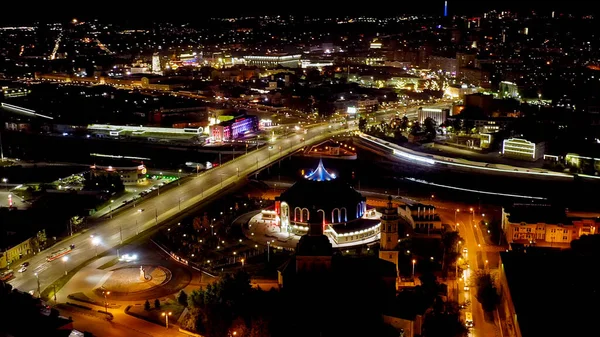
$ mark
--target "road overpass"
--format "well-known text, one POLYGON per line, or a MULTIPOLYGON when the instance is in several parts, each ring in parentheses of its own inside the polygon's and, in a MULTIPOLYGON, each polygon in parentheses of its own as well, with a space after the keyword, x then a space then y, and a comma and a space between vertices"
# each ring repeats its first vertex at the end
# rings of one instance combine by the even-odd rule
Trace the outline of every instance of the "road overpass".
MULTIPOLYGON (((248 175, 272 164, 307 145, 327 139, 333 135, 348 131, 341 122, 329 125, 319 125, 308 129, 306 134, 294 134, 279 138, 265 146, 200 174, 177 186, 167 190, 151 198, 138 203, 135 208, 126 208, 113 215, 112 219, 101 220, 87 233, 93 233, 95 241, 86 233, 70 237, 41 252, 29 260, 30 265, 25 273, 19 273, 10 283, 15 287, 23 291, 42 291, 61 277, 65 272, 106 251, 111 249, 141 232, 158 225, 185 210, 189 210, 201 201, 210 198, 229 185, 244 179, 248 175), (59 259, 48 263, 45 258, 52 252, 72 245, 76 247, 68 256, 66 263, 59 259)), ((18 269, 16 265, 12 269, 18 269)))

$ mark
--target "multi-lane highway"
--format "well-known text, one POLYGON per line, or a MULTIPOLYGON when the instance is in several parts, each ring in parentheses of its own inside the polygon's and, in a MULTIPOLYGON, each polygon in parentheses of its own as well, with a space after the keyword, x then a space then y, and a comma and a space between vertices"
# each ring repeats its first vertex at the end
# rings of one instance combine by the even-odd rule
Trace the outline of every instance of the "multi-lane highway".
MULTIPOLYGON (((224 188, 258 169, 266 166, 310 143, 325 140, 334 133, 346 131, 342 123, 327 125, 318 125, 308 129, 306 134, 294 134, 274 140, 265 146, 191 178, 180 186, 176 186, 138 204, 129 206, 113 215, 112 219, 101 220, 89 233, 93 233, 94 239, 88 235, 75 235, 38 254, 29 260, 28 270, 22 273, 15 273, 16 277, 9 283, 21 290, 38 292, 38 279, 41 292, 65 273, 98 254, 110 249, 140 232, 148 229, 207 198, 224 188), (54 251, 71 246, 76 245, 66 261, 59 259, 49 262, 45 258, 54 251)), ((17 266, 13 266, 16 272, 17 266)))

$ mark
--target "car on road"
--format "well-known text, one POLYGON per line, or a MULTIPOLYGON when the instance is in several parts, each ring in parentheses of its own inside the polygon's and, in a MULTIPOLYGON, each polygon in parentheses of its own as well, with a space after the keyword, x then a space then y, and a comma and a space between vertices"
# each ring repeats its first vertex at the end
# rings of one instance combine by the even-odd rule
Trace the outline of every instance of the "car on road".
POLYGON ((464 255, 465 253, 465 256, 468 252, 468 249, 466 247, 462 249, 464 250, 462 251, 464 255))
POLYGON ((471 288, 467 285, 464 286, 464 291, 469 291, 470 289, 471 288))
POLYGON ((29 266, 29 262, 25 262, 21 264, 21 267, 28 267, 29 266))
POLYGON ((18 271, 20 273, 22 273, 26 271, 27 269, 27 267, 26 266, 22 266, 18 271))

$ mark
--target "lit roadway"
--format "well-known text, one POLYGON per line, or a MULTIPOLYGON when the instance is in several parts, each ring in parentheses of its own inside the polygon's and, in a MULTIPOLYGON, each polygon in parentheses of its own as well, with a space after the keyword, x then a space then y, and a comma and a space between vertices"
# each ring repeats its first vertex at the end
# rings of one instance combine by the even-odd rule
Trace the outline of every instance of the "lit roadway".
MULTIPOLYGON (((481 220, 487 218, 478 212, 478 206, 467 207, 463 204, 459 203, 436 200, 435 202, 427 202, 434 204, 437 208, 443 223, 447 223, 454 227, 456 224, 463 241, 461 247, 467 248, 468 252, 460 257, 467 260, 469 267, 465 272, 467 276, 466 284, 470 286, 469 291, 464 291, 465 280, 459 280, 458 284, 459 296, 458 300, 459 304, 463 304, 467 301, 471 303, 464 310, 464 312, 471 312, 473 317, 474 326, 470 332, 470 336, 479 337, 502 337, 501 332, 496 325, 502 323, 496 318, 496 324, 492 321, 486 321, 482 307, 475 296, 477 290, 475 286, 473 277, 478 270, 487 269, 494 275, 496 266, 490 264, 498 261, 497 256, 502 247, 488 246, 481 231, 479 224, 481 220)), ((494 317, 498 318, 497 313, 494 311, 494 317)), ((464 320, 464 313, 462 317, 464 320)))
POLYGON ((62 276, 66 270, 70 270, 101 253, 136 235, 138 232, 146 230, 171 217, 182 210, 190 208, 200 201, 213 195, 223 188, 242 179, 259 168, 265 167, 276 160, 313 142, 323 141, 335 133, 345 131, 340 123, 329 125, 318 125, 307 129, 307 134, 294 134, 276 139, 260 149, 252 151, 229 162, 204 172, 177 186, 162 192, 158 195, 140 202, 135 207, 125 206, 110 219, 101 220, 85 235, 76 235, 60 242, 30 259, 28 270, 23 273, 17 273, 18 266, 11 266, 16 276, 10 283, 15 287, 23 291, 38 291, 37 281, 39 276, 39 290, 43 290, 62 276), (66 262, 59 259, 47 263, 46 258, 51 252, 67 247, 72 244, 76 245, 66 262), (89 233, 93 233, 94 239, 90 238, 89 233))

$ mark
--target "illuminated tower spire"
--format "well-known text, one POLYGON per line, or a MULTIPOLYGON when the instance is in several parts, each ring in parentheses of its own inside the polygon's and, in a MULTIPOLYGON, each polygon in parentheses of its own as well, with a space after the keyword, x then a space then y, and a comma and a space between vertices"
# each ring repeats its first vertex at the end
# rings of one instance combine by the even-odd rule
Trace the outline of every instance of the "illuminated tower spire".
POLYGON ((448 1, 446 0, 444 3, 444 17, 447 17, 448 15, 448 1))

